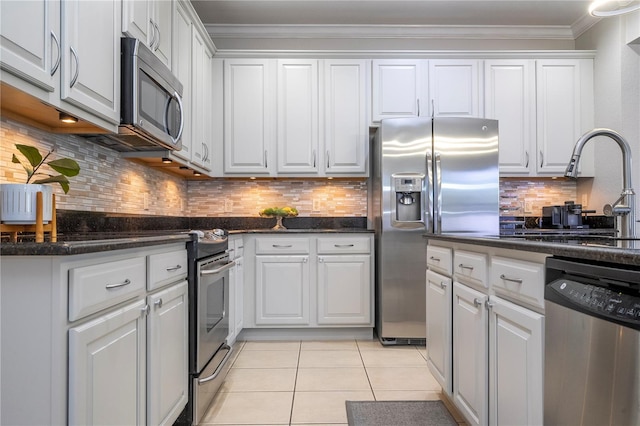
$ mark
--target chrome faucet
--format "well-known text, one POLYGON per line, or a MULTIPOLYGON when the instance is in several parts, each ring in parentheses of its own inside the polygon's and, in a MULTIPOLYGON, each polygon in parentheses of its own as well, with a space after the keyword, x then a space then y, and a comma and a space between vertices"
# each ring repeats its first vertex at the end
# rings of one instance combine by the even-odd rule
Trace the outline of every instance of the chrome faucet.
POLYGON ((623 189, 620 197, 611 205, 605 205, 603 209, 606 215, 613 215, 622 216, 621 233, 621 238, 635 238, 635 193, 632 187, 632 177, 631 164, 632 158, 630 146, 626 140, 617 132, 606 128, 598 128, 590 131, 581 136, 575 145, 571 159, 566 169, 565 174, 566 177, 577 178, 578 166, 581 153, 585 144, 591 139, 598 136, 607 136, 616 142, 622 150, 622 157, 623 189))

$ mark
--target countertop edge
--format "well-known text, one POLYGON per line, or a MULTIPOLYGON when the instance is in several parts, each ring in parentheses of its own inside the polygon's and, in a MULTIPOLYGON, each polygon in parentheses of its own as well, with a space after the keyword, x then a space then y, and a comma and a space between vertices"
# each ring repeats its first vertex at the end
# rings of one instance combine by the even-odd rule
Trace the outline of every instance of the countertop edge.
POLYGON ((457 243, 489 246, 499 248, 542 253, 546 253, 555 256, 583 259, 604 262, 640 266, 640 250, 634 249, 617 248, 593 245, 587 246, 547 242, 521 240, 517 239, 502 239, 495 237, 465 236, 444 234, 425 234, 423 238, 428 239, 446 241, 457 243))

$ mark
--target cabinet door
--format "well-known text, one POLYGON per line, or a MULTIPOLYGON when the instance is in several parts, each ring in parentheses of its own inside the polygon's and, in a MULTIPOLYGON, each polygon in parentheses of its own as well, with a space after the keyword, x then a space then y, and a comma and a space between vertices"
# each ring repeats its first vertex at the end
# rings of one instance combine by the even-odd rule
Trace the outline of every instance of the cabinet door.
POLYGON ((2 70, 13 74, 47 92, 54 92, 59 85, 59 76, 58 71, 61 59, 60 32, 60 2, 47 0, 31 1, 6 1, 1 2, 0 25, 0 66, 2 70))
POLYGON ((452 305, 452 279, 429 270, 426 273, 426 338, 428 342, 427 365, 434 376, 448 395, 452 395, 452 317, 451 313, 452 305))
POLYGON ((370 255, 341 255, 339 256, 318 256, 318 271, 317 320, 318 324, 337 325, 371 325, 371 259, 370 255))
MULTIPOLYGON (((591 62, 578 59, 571 60, 563 59, 537 60, 536 70, 537 80, 537 137, 536 170, 538 174, 562 176, 571 157, 574 145, 580 136, 591 127, 592 121, 582 115, 589 115, 590 107, 589 88, 583 88, 582 78, 588 78, 589 73, 583 76, 581 67, 586 67, 591 62), (583 99, 582 95, 583 89, 587 98, 583 99), (589 122, 589 128, 582 124, 589 122)), ((587 168, 591 153, 581 160, 581 166, 587 168)))
POLYGON ((211 120, 209 116, 212 104, 212 54, 206 46, 204 36, 198 32, 194 30, 192 34, 193 38, 192 51, 192 58, 193 104, 192 127, 193 128, 192 153, 191 161, 195 164, 207 170, 211 169, 211 120))
POLYGON ((486 118, 499 120, 499 165, 501 175, 528 175, 530 170, 529 165, 535 162, 536 143, 535 134, 536 127, 535 110, 535 62, 531 60, 486 60, 484 78, 485 84, 485 114, 486 118))
POLYGON ((309 267, 308 256, 256 256, 256 325, 308 325, 310 320, 309 289, 309 267))
POLYGON ((150 313, 148 317, 148 335, 147 340, 148 348, 147 381, 148 425, 172 425, 185 406, 188 399, 188 315, 187 282, 184 281, 167 289, 149 296, 150 313))
POLYGON ((318 60, 290 60, 277 60, 277 173, 317 173, 318 167, 319 118, 318 113, 318 60))
POLYGON ((322 161, 327 175, 338 174, 366 174, 367 170, 366 160, 368 151, 367 98, 368 66, 371 62, 363 60, 323 60, 324 124, 323 130, 324 150, 322 154, 326 156, 322 161))
POLYGON ((224 173, 235 174, 244 174, 264 176, 273 174, 275 154, 275 82, 275 62, 271 60, 239 59, 228 59, 224 65, 224 173))
POLYGON ((469 424, 477 426, 487 424, 488 416, 488 375, 487 371, 488 365, 488 326, 487 313, 484 304, 488 296, 454 281, 453 298, 453 394, 454 402, 469 424))
POLYGON ((543 328, 544 316, 506 301, 498 297, 491 296, 491 308, 489 322, 489 341, 490 363, 489 398, 491 402, 489 416, 490 425, 541 425, 543 421, 543 328))
POLYGON ((144 300, 139 300, 84 324, 69 329, 69 366, 68 421, 69 425, 145 424, 146 410, 145 366, 146 362, 146 305, 144 300))
POLYGON ((244 321, 243 322, 244 314, 244 259, 245 258, 241 257, 236 260, 236 272, 235 305, 234 303, 235 311, 235 333, 237 337, 243 329, 244 321))
POLYGON ((155 29, 153 26, 153 0, 122 0, 122 32, 126 35, 137 39, 149 46, 151 45, 154 40, 155 29))
POLYGON ((172 70, 183 86, 183 103, 184 125, 181 139, 183 148, 179 151, 174 151, 173 154, 190 162, 192 155, 193 122, 192 109, 193 100, 191 71, 192 69, 192 21, 182 2, 177 2, 173 31, 174 54, 172 55, 173 63, 172 70))
POLYGON ((152 0, 153 10, 152 21, 155 31, 155 40, 152 49, 157 57, 166 65, 171 66, 172 48, 173 25, 172 25, 175 6, 174 0, 152 0))
POLYGON ((97 1, 67 0, 62 3, 62 69, 61 99, 115 124, 120 124, 120 67, 121 1, 97 1))
POLYGON ((237 262, 229 271, 229 306, 230 308, 228 313, 229 325, 229 330, 227 338, 227 343, 232 346, 236 340, 237 334, 235 324, 236 326, 236 312, 235 308, 236 302, 236 294, 237 278, 236 280, 237 262))
POLYGON ((428 89, 427 80, 428 71, 426 61, 409 59, 405 60, 391 59, 387 60, 373 60, 372 91, 372 121, 377 122, 384 118, 403 117, 426 115, 428 110, 427 105, 420 105, 421 98, 424 103, 428 98, 425 93, 428 89))
POLYGON ((435 116, 464 117, 482 117, 480 97, 480 77, 479 61, 475 60, 429 60, 429 92, 430 100, 429 111, 435 116))

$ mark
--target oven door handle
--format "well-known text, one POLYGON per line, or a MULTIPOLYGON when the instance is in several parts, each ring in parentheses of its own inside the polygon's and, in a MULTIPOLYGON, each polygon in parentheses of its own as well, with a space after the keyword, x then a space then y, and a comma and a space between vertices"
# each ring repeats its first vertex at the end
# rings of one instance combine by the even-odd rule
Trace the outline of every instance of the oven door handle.
POLYGON ((201 379, 197 379, 198 386, 199 385, 215 379, 220 373, 233 352, 233 348, 225 343, 221 348, 229 350, 218 366, 214 372, 209 376, 201 379))
POLYGON ((232 268, 235 264, 236 263, 232 261, 219 268, 210 270, 201 270, 200 275, 200 276, 213 275, 217 274, 232 268))

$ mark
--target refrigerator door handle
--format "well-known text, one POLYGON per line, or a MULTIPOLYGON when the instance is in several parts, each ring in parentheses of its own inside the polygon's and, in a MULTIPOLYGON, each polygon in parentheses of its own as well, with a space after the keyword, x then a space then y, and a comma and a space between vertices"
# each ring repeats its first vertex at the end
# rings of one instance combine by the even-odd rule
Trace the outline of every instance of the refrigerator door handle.
POLYGON ((429 232, 433 232, 433 211, 434 213, 433 205, 434 207, 433 198, 433 183, 434 179, 433 172, 433 158, 432 154, 429 150, 426 154, 427 166, 427 176, 425 179, 425 188, 423 189, 424 193, 423 199, 425 200, 423 205, 426 231, 429 232))
POLYGON ((441 156, 439 152, 434 152, 434 158, 435 162, 433 170, 434 170, 433 183, 434 195, 433 199, 434 211, 434 227, 433 232, 437 234, 441 233, 441 218, 442 214, 441 203, 441 156))

